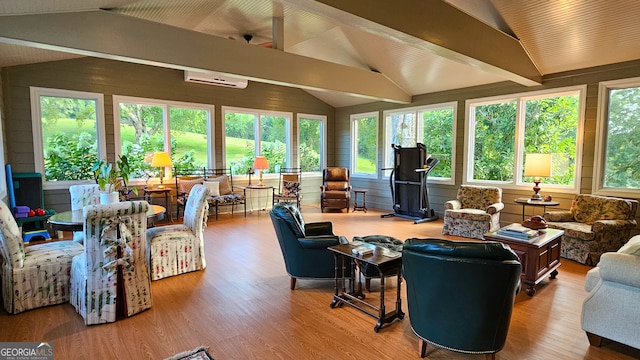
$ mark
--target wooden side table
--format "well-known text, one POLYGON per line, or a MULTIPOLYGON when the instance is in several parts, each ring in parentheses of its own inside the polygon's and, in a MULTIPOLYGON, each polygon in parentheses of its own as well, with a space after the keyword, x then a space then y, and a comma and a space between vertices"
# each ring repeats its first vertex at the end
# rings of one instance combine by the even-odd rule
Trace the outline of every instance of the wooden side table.
POLYGON ((354 200, 354 205, 353 212, 360 210, 364 211, 366 213, 367 210, 366 205, 366 194, 368 190, 366 189, 352 189, 353 193, 354 193, 354 197, 353 202, 354 200), (362 205, 358 205, 358 194, 362 194, 363 196, 362 205))
POLYGON ((164 195, 165 201, 166 215, 169 222, 173 223, 170 208, 169 195, 172 190, 173 189, 164 187, 162 188, 144 188, 144 196, 146 201, 151 205, 152 203, 152 195, 156 194, 157 195, 164 195))
MULTIPOLYGON (((560 203, 556 201, 547 201, 533 200, 529 198, 516 198, 514 201, 517 203, 522 205, 522 219, 524 222, 525 218, 525 207, 527 206, 538 207, 543 207, 543 213, 546 212, 546 207, 549 206, 558 206, 560 203)), ((535 216, 535 211, 534 214, 535 216)))

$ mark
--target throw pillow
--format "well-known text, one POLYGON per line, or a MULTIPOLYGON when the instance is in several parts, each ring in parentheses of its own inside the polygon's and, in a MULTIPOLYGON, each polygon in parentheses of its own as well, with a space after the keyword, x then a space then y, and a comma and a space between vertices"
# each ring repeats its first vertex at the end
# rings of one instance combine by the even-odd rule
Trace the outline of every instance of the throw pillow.
POLYGON ((220 196, 219 185, 220 187, 220 182, 212 181, 205 181, 204 184, 207 188, 209 192, 209 196, 214 197, 220 196))
POLYGON ((299 182, 283 180, 283 195, 288 196, 297 197, 300 190, 300 184, 299 182))
POLYGON ((640 237, 638 236, 634 236, 622 247, 618 250, 619 253, 623 253, 638 256, 640 256, 640 237))
POLYGON ((215 177, 206 179, 207 182, 218 182, 220 183, 219 187, 219 191, 220 195, 228 195, 233 193, 227 174, 215 177))
POLYGON ((184 178, 178 178, 178 190, 179 194, 180 194, 184 193, 189 194, 192 188, 197 184, 202 184, 203 182, 203 178, 201 177, 186 177, 184 178))

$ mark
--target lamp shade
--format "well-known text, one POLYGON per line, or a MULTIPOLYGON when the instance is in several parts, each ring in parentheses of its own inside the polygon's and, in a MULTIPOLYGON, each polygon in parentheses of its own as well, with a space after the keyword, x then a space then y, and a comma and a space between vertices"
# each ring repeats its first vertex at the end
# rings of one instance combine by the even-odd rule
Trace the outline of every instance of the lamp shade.
POLYGON ((170 155, 166 152, 155 152, 152 159, 151 164, 152 167, 162 167, 173 166, 172 161, 170 155))
POLYGON ((267 160, 266 157, 262 156, 257 156, 254 161, 253 168, 256 169, 262 170, 270 168, 267 160))
POLYGON ((551 176, 551 154, 530 153, 526 154, 524 176, 543 177, 547 177, 551 176))

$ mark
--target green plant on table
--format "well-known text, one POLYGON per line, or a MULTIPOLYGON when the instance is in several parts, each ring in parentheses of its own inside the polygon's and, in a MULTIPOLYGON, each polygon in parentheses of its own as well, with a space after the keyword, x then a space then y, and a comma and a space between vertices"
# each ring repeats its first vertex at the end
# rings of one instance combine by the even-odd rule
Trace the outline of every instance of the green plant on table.
MULTIPOLYGON (((129 190, 128 185, 129 177, 131 170, 128 159, 125 155, 120 156, 115 165, 102 160, 97 160, 94 164, 91 170, 93 171, 94 177, 101 191, 109 190, 110 191, 124 190, 126 194, 129 190)), ((139 190, 135 187, 131 187, 130 191, 137 195, 139 190)))

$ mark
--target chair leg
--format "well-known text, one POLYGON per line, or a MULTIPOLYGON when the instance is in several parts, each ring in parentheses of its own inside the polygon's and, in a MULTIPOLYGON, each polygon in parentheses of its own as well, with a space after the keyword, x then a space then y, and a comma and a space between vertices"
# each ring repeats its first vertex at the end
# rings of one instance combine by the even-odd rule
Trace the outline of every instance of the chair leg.
POLYGON ((422 339, 420 339, 419 346, 419 354, 420 358, 422 358, 426 357, 427 343, 427 342, 422 339))
POLYGON ((371 283, 371 279, 370 277, 366 277, 365 280, 365 289, 370 292, 371 291, 370 289, 371 283))
POLYGON ((593 334, 589 332, 586 332, 589 342, 592 346, 599 347, 601 346, 603 341, 603 337, 593 334))
POLYGON ((492 354, 485 354, 485 360, 495 360, 495 353, 490 353, 492 354))
POLYGON ((291 290, 295 290, 296 282, 296 278, 292 277, 290 279, 290 288, 291 290))

